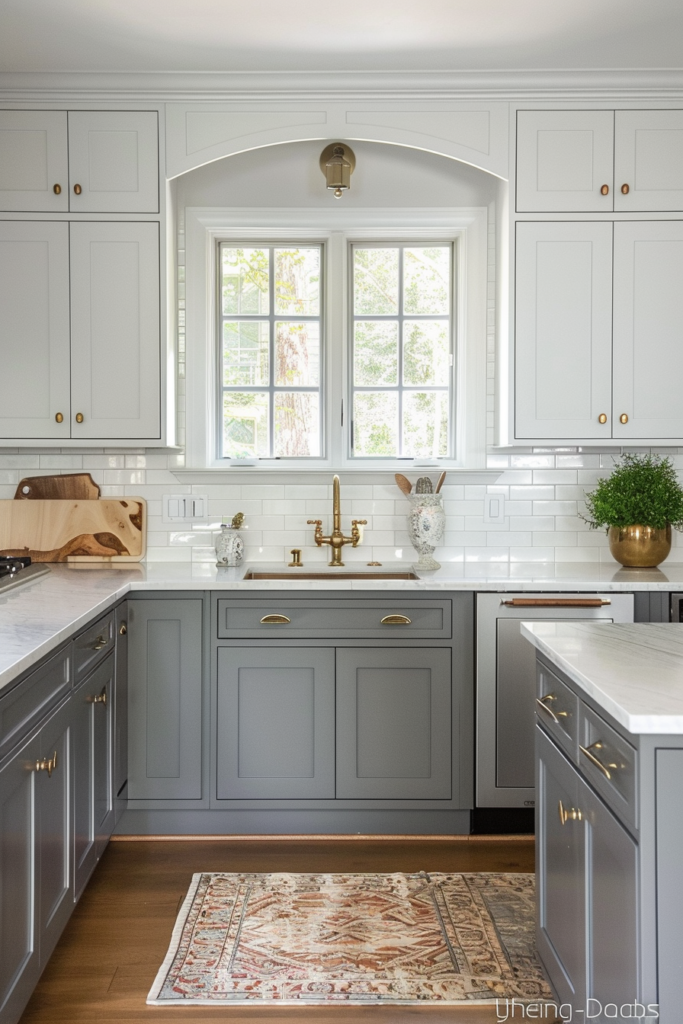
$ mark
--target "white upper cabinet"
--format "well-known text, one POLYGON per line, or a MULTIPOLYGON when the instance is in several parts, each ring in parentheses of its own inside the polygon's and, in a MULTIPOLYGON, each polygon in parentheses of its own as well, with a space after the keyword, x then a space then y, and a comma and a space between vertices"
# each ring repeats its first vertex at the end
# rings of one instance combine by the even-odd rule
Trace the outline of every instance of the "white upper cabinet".
POLYGON ((517 117, 517 210, 521 212, 612 212, 614 112, 603 111, 519 111, 517 117))
POLYGON ((683 110, 625 110, 621 111, 519 111, 517 127, 517 195, 516 208, 518 212, 661 212, 683 210, 683 110))
POLYGON ((157 117, 156 112, 70 111, 68 115, 70 204, 70 212, 156 213, 159 209, 158 170, 158 140, 157 117))
POLYGON ((68 177, 67 116, 65 111, 34 111, 0 110, 0 209, 4 211, 35 212, 68 212, 68 177))
POLYGON ((2 110, 0 114, 0 210, 7 212, 157 213, 159 209, 158 158, 158 117, 155 111, 30 111, 2 110))
POLYGON ((601 222, 542 223, 522 221, 516 228, 516 307, 515 386, 516 434, 518 438, 594 439, 611 437, 612 224, 601 222))
POLYGON ((627 212, 642 211, 683 211, 683 110, 650 110, 646 111, 616 111, 615 116, 615 175, 614 210, 627 212))

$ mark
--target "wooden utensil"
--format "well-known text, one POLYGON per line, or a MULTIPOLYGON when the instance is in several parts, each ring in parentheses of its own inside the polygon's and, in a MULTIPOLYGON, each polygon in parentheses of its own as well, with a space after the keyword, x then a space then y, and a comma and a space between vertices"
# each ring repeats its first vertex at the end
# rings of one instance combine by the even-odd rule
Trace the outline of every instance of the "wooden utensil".
POLYGON ((396 472, 395 479, 397 484, 399 488, 405 495, 409 495, 412 490, 412 485, 408 479, 402 474, 396 472))
POLYGON ((440 475, 435 489, 435 493, 439 493, 442 486, 445 480, 446 476, 446 471, 443 471, 440 475))
POLYGON ((51 562, 77 561, 100 562, 136 562, 144 557, 146 545, 146 501, 137 497, 93 500, 36 500, 20 502, 13 500, 0 500, 0 553, 12 556, 29 555, 34 561, 51 562))
POLYGON ((100 489, 89 473, 76 473, 74 474, 52 475, 24 478, 19 482, 14 499, 83 499, 94 500, 100 497, 100 489))

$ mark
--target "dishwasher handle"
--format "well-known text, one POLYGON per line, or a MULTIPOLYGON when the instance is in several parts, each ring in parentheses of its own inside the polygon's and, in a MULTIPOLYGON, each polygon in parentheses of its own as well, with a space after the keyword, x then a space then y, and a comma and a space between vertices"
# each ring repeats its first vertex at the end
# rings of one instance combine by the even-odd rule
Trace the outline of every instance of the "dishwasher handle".
POLYGON ((589 608, 597 608, 612 604, 610 599, 596 598, 514 598, 512 599, 502 599, 500 603, 505 606, 512 607, 530 607, 589 608))

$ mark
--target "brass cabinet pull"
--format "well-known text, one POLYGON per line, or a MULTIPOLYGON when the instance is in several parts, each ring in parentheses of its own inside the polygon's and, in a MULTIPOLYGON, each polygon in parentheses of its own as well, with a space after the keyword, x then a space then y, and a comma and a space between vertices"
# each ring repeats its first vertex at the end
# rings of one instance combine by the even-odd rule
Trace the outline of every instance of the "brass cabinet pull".
POLYGON ((84 418, 83 414, 79 412, 75 415, 76 422, 80 424, 84 422, 84 418))
POLYGON ((585 748, 579 744, 579 749, 584 756, 597 768, 601 771, 608 780, 612 780, 612 775, 609 769, 615 769, 619 766, 615 764, 604 765, 592 752, 592 748, 599 750, 603 748, 603 744, 598 741, 585 748))
POLYGON ((601 187, 600 191, 603 196, 605 196, 609 194, 609 185, 604 183, 601 187))
POLYGON ((75 184, 74 187, 74 193, 79 196, 82 192, 82 188, 80 184, 75 184))
POLYGON ((598 417, 598 419, 599 423, 604 424, 607 422, 607 416, 605 413, 601 413, 598 417))
POLYGON ((95 704, 100 703, 106 706, 107 702, 107 692, 105 686, 100 694, 95 696, 91 698, 91 702, 95 704))
POLYGON ((622 424, 626 424, 628 421, 628 415, 624 413, 619 417, 619 419, 622 424))
POLYGON ((292 620, 285 615, 276 613, 274 614, 268 614, 261 618, 260 623, 263 624, 290 624, 292 620))
POLYGON ((501 605, 512 607, 575 607, 579 608, 598 607, 612 604, 610 599, 596 598, 513 598, 515 599, 501 600, 501 605))
POLYGON ((57 752, 55 751, 52 758, 48 759, 43 758, 36 761, 34 769, 36 772, 41 771, 47 771, 49 777, 51 777, 52 771, 56 769, 58 765, 57 752))
POLYGON ((548 701, 552 702, 557 699, 555 695, 551 694, 547 694, 541 698, 536 698, 536 704, 540 707, 551 717, 555 724, 560 725, 559 718, 562 717, 569 717, 568 712, 564 711, 554 711, 544 702, 548 701))
POLYGON ((580 821, 583 820, 583 815, 580 809, 570 808, 565 808, 561 800, 559 800, 558 808, 560 820, 562 825, 565 825, 568 820, 580 821))
POLYGON ((61 412, 57 412, 55 416, 55 419, 57 423, 62 423, 64 419, 64 417, 62 413, 61 412))
POLYGON ((629 193, 630 189, 628 184, 624 183, 621 187, 621 193, 625 195, 629 193))
POLYGON ((385 625, 410 625, 412 621, 410 618, 402 614, 392 614, 385 616, 381 619, 380 624, 385 625))
POLYGON ((54 194, 59 195, 61 194, 62 189, 60 184, 56 183, 55 185, 54 183, 53 190, 54 194))
POLYGON ((119 628, 119 635, 123 635, 122 636, 127 634, 127 626, 126 622, 122 622, 119 628))
POLYGON ((98 651, 102 649, 106 646, 108 642, 108 638, 103 635, 97 637, 92 649, 98 651))

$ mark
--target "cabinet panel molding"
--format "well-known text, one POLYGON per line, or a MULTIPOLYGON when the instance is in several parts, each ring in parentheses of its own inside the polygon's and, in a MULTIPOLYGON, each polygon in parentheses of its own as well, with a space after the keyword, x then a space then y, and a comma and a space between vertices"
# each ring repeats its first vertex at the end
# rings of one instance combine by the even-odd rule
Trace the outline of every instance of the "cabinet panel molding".
POLYGON ((70 189, 70 212, 97 213, 157 213, 159 209, 158 136, 158 114, 151 111, 69 111, 68 120, 70 189), (81 192, 74 191, 76 184, 81 192))
POLYGON ((649 211, 683 211, 683 110, 625 110, 615 112, 615 173, 614 210, 622 212, 649 211), (627 185, 628 189, 624 194, 622 185, 627 185))

